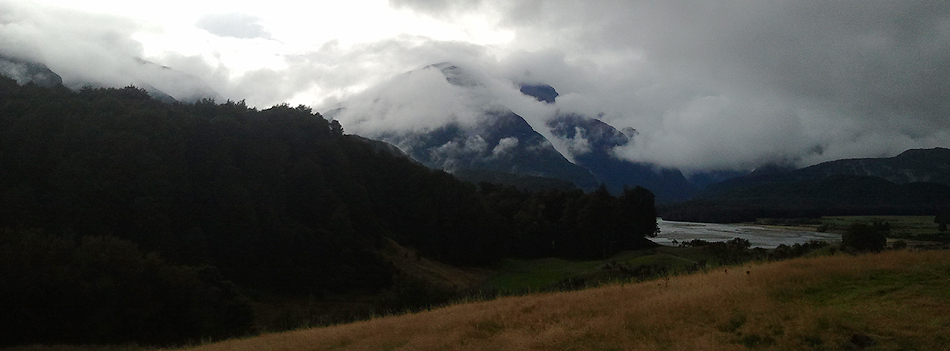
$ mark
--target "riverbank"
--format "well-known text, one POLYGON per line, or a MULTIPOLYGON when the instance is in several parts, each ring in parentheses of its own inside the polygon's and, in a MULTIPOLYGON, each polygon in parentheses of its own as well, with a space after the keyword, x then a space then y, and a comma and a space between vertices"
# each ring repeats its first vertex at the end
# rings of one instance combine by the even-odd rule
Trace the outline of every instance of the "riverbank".
POLYGON ((840 234, 819 232, 779 226, 770 226, 751 223, 729 224, 686 222, 669 221, 658 219, 657 222, 660 232, 652 241, 658 244, 668 246, 676 246, 677 243, 697 239, 712 242, 723 242, 738 238, 748 240, 753 248, 757 247, 761 248, 772 249, 784 244, 790 246, 797 243, 802 244, 815 240, 833 242, 838 242, 841 238, 840 234))

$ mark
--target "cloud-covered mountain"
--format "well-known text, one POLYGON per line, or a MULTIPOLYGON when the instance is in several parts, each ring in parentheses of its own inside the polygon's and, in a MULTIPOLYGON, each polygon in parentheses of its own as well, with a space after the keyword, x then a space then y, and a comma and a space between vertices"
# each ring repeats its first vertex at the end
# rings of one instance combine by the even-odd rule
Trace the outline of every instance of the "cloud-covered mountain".
POLYGON ((340 119, 349 131, 396 145, 416 160, 430 167, 451 171, 472 169, 565 179, 584 189, 594 189, 599 181, 584 167, 574 164, 558 151, 546 137, 536 131, 524 118, 496 101, 486 92, 487 86, 452 63, 441 63, 407 73, 370 101, 357 101, 336 112, 330 112, 326 116, 340 119), (433 96, 409 96, 404 94, 422 88, 440 88, 448 90, 433 96), (388 123, 393 128, 387 128, 380 123, 388 123))
POLYGON ((693 196, 696 191, 694 185, 689 182, 679 170, 642 162, 634 162, 615 156, 615 150, 634 142, 637 131, 631 128, 621 132, 603 121, 581 115, 557 113, 547 124, 553 135, 569 145, 568 149, 576 164, 583 166, 596 176, 599 182, 606 184, 611 191, 618 192, 625 186, 642 186, 654 192, 661 201, 685 200, 693 196))
POLYGON ((0 53, 0 75, 8 77, 16 80, 18 84, 23 85, 31 82, 39 86, 46 87, 52 87, 62 85, 63 81, 61 76, 50 70, 46 65, 5 56, 0 53))
POLYGON ((678 170, 617 158, 614 151, 633 142, 637 132, 631 128, 621 131, 598 119, 580 114, 563 112, 557 108, 557 89, 544 84, 519 84, 487 78, 477 71, 450 63, 440 63, 407 73, 344 104, 342 108, 328 113, 328 117, 339 119, 347 131, 394 144, 418 161, 430 167, 448 170, 478 169, 556 178, 570 180, 580 188, 589 190, 601 184, 616 192, 627 186, 643 186, 654 192, 660 202, 688 199, 696 190, 678 170))
POLYGON ((175 100, 183 102, 192 102, 203 99, 221 100, 221 95, 200 78, 174 69, 170 67, 160 65, 141 59, 134 59, 138 65, 131 75, 133 85, 139 86, 148 91, 154 98, 163 94, 171 97, 175 100))
POLYGON ((199 78, 172 68, 160 65, 138 58, 130 58, 128 65, 107 75, 120 78, 105 80, 97 78, 102 72, 94 74, 80 75, 65 83, 62 76, 49 68, 45 63, 6 55, 0 50, 0 75, 14 79, 21 85, 31 82, 40 86, 47 87, 63 85, 73 89, 78 89, 85 86, 98 87, 121 87, 132 85, 146 90, 153 98, 167 102, 192 102, 202 99, 211 99, 220 100, 221 96, 205 82, 199 78))
MULTIPOLYGON (((943 0, 828 1, 823 0, 714 2, 698 0, 656 1, 609 0, 593 2, 517 0, 441 1, 399 0, 366 2, 323 1, 311 2, 163 2, 163 6, 95 6, 85 1, 0 1, 0 52, 43 63, 63 78, 65 85, 97 81, 108 87, 133 84, 127 73, 141 69, 133 58, 139 57, 200 77, 224 96, 262 109, 278 103, 305 104, 324 111, 398 75, 431 62, 451 61, 477 67, 492 77, 532 85, 549 84, 558 89, 557 108, 597 118, 619 129, 632 127, 641 131, 636 142, 615 152, 627 159, 681 169, 699 184, 720 178, 692 177, 698 171, 746 171, 770 164, 802 167, 836 159, 893 156, 907 149, 950 146, 950 37, 950 2, 943 0), (325 14, 316 22, 312 14, 325 14)), ((516 107, 510 108, 535 128, 535 120, 516 107)), ((152 84, 173 97, 177 92, 152 84)))

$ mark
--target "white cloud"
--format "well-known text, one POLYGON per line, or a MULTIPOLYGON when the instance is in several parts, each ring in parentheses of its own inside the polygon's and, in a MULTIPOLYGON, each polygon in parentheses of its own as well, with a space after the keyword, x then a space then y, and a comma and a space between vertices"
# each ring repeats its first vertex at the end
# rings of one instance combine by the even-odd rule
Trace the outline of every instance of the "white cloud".
MULTIPOLYGON (((140 57, 202 78, 225 97, 263 107, 282 102, 309 104, 322 111, 348 100, 351 113, 340 116, 348 132, 376 133, 388 129, 429 128, 448 121, 464 121, 486 108, 434 75, 413 77, 408 88, 395 89, 390 82, 405 72, 438 62, 453 61, 483 74, 487 91, 528 121, 539 133, 555 109, 597 116, 618 128, 633 127, 641 133, 633 145, 615 151, 624 157, 684 168, 748 168, 764 162, 796 162, 803 165, 835 158, 892 155, 911 147, 950 146, 950 82, 950 2, 934 0, 800 1, 606 0, 593 2, 516 0, 426 1, 412 0, 333 2, 190 2, 171 0, 158 7, 133 2, 44 0, 39 2, 0 0, 0 53, 44 62, 71 84, 92 80, 118 86, 127 85, 137 73, 134 58, 140 57), (555 107, 519 95, 516 83, 550 83, 561 94, 555 107)), ((560 152, 572 147, 545 134, 560 152)))
POLYGON ((270 33, 263 27, 261 18, 252 15, 240 13, 227 13, 225 14, 212 14, 206 15, 199 19, 196 24, 198 28, 204 29, 213 34, 224 37, 230 37, 242 39, 255 39, 257 38, 270 39, 270 33))
POLYGON ((519 143, 519 139, 515 137, 505 137, 507 138, 500 139, 498 144, 493 148, 492 155, 494 157, 499 157, 503 155, 513 148, 517 147, 519 143))

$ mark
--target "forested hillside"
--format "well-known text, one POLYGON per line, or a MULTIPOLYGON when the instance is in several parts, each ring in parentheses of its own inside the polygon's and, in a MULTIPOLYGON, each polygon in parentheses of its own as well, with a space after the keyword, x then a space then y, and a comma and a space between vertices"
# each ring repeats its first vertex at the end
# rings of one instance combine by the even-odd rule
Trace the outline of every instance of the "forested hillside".
POLYGON ((149 344, 177 343, 209 337, 223 337, 247 333, 252 322, 246 296, 319 296, 326 294, 375 293, 391 287, 396 271, 377 253, 387 237, 432 258, 455 265, 483 265, 505 256, 541 256, 585 257, 606 255, 643 244, 642 238, 656 232, 652 193, 641 188, 627 190, 618 198, 608 193, 552 190, 542 194, 462 182, 441 171, 432 170, 345 133, 337 122, 329 122, 306 107, 281 105, 260 111, 238 102, 161 103, 138 88, 69 90, 63 87, 43 88, 0 77, 0 292, 0 324, 19 327, 0 331, 3 344, 43 342, 102 343, 134 341, 149 344), (157 324, 170 326, 164 331, 146 331, 157 324), (168 296, 183 296, 181 302, 168 296))

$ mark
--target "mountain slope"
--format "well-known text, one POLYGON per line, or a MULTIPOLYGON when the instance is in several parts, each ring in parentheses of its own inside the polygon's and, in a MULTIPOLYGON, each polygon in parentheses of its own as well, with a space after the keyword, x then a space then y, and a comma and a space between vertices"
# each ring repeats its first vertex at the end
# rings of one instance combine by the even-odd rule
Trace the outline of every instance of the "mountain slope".
POLYGON ((264 312, 259 328, 296 328, 297 315, 305 314, 308 322, 346 320, 381 311, 420 307, 425 301, 444 301, 448 296, 425 284, 432 275, 414 276, 395 271, 393 256, 413 251, 431 261, 464 266, 488 265, 504 257, 560 257, 576 259, 607 256, 644 245, 657 226, 652 194, 639 187, 616 197, 608 193, 554 190, 538 194, 505 187, 478 187, 412 161, 389 145, 344 133, 341 127, 303 106, 279 105, 262 111, 237 102, 161 103, 139 88, 69 90, 63 87, 45 88, 0 76, 0 266, 0 325, 18 325, 17 329, 0 327, 0 346, 39 343, 141 343, 164 345, 233 336, 250 327, 242 296, 213 296, 243 290, 268 310, 285 299, 306 302, 307 312, 289 311, 285 318, 264 312), (195 303, 217 310, 213 301, 243 301, 220 309, 221 313, 235 312, 243 318, 218 317, 206 308, 160 308, 195 303), (136 270, 166 267, 172 276, 159 278, 136 270), (390 240, 409 250, 386 250, 390 240), (106 243, 75 247, 74 242, 106 243), (238 329, 216 327, 238 322, 238 329), (235 289, 215 288, 224 281, 235 289), (173 330, 149 330, 148 326, 159 326, 173 330), (202 282, 189 281, 199 274, 202 282), (338 302, 343 306, 323 307, 338 302))
POLYGON ((903 184, 919 182, 930 182, 950 185, 950 149, 944 148, 934 148, 930 149, 911 149, 891 158, 869 158, 840 160, 822 163, 793 172, 794 176, 804 179, 810 179, 833 175, 850 175, 879 177, 897 184, 903 184))
POLYGON ((827 215, 870 215, 903 214, 933 215, 938 209, 950 207, 950 150, 943 148, 909 150, 895 157, 836 160, 792 171, 757 173, 710 185, 692 201, 666 207, 662 217, 673 220, 726 222, 747 221, 763 217, 809 217, 827 215))
MULTIPOLYGON (((103 88, 118 88, 132 85, 143 89, 153 98, 165 102, 181 102, 190 103, 203 99, 222 100, 221 95, 212 88, 202 79, 166 66, 162 66, 139 58, 128 58, 110 72, 100 72, 111 78, 110 82, 104 81, 87 72, 78 72, 78 79, 67 83, 70 88, 78 90, 84 87, 103 88)), ((51 87, 63 85, 64 81, 62 77, 41 62, 34 61, 6 56, 0 50, 0 75, 16 80, 21 85, 30 82, 43 87, 51 87)))
POLYGON ((63 81, 59 75, 52 71, 45 65, 37 63, 4 56, 0 53, 0 75, 16 80, 18 84, 26 84, 31 82, 39 86, 48 88, 62 85, 63 81))
POLYGON ((404 124, 403 119, 413 118, 422 119, 417 115, 390 117, 399 113, 396 109, 403 106, 412 106, 410 110, 430 113, 442 106, 451 106, 443 114, 420 121, 422 126, 410 128, 385 127, 372 130, 361 129, 359 124, 351 125, 357 134, 396 145, 412 158, 429 167, 449 171, 471 169, 564 179, 572 182, 580 188, 591 190, 597 187, 598 181, 588 170, 571 162, 555 148, 550 141, 537 131, 521 116, 493 100, 482 83, 458 67, 449 63, 429 65, 418 71, 410 72, 399 78, 378 95, 371 96, 371 112, 359 111, 347 106, 326 114, 332 118, 341 118, 345 121, 358 121, 382 117, 394 119, 386 122, 393 126, 404 124), (447 93, 438 98, 393 96, 393 92, 411 90, 420 80, 447 93))
POLYGON ((340 109, 327 114, 349 125, 348 129, 362 135, 394 144, 418 161, 430 167, 447 170, 470 169, 557 178, 571 181, 579 188, 589 191, 604 183, 616 195, 625 187, 642 186, 654 192, 659 202, 687 199, 694 194, 695 189, 678 170, 661 168, 650 164, 627 161, 616 157, 613 149, 633 143, 634 129, 621 131, 598 119, 576 114, 559 112, 556 105, 557 91, 549 85, 539 84, 514 86, 509 82, 500 82, 451 63, 439 63, 405 74, 346 104, 340 109))
POLYGON ((648 189, 656 194, 658 202, 682 201, 690 198, 696 193, 696 189, 678 169, 665 168, 650 164, 625 160, 614 156, 613 150, 633 142, 636 134, 635 130, 622 132, 600 120, 576 114, 558 113, 546 123, 553 135, 569 143, 569 149, 576 164, 586 168, 602 183, 606 184, 612 192, 619 192, 626 186, 638 185, 648 189))
POLYGON ((137 69, 133 72, 134 79, 133 84, 140 85, 154 97, 161 100, 167 96, 177 101, 189 103, 203 99, 222 100, 221 95, 200 78, 177 70, 170 67, 160 65, 141 59, 136 59, 137 69))
POLYGON ((458 169, 478 169, 556 178, 569 180, 582 188, 591 189, 597 186, 597 180, 585 169, 573 164, 556 151, 546 139, 535 131, 519 116, 509 111, 486 113, 486 122, 472 126, 464 126, 460 124, 449 124, 427 133, 384 134, 380 136, 382 140, 405 147, 407 153, 420 162, 430 167, 452 171, 458 169))
POLYGON ((834 177, 874 177, 895 184, 926 183, 932 183, 950 186, 950 149, 941 148, 931 149, 911 149, 891 158, 877 158, 847 159, 826 162, 800 169, 783 172, 754 173, 746 177, 734 178, 711 186, 699 197, 708 198, 725 196, 740 189, 747 189, 758 185, 797 182, 814 182, 834 177))

